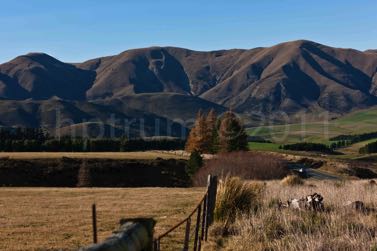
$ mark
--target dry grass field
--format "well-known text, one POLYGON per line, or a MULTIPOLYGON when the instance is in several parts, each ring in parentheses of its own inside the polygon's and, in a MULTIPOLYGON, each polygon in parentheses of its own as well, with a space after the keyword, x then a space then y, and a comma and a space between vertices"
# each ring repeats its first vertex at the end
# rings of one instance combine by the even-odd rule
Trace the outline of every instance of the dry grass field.
POLYGON ((65 157, 74 158, 81 158, 118 159, 153 159, 160 158, 167 159, 171 158, 184 159, 188 157, 163 151, 146 151, 144 152, 0 152, 0 158, 4 158, 8 157, 12 159, 53 159, 65 157))
POLYGON ((101 188, 89 189, 23 188, 0 188, 0 250, 14 251, 53 250, 77 250, 77 247, 90 244, 92 240, 91 223, 91 206, 94 201, 97 205, 99 240, 103 240, 111 234, 118 226, 119 219, 134 217, 154 217, 158 222, 155 229, 157 235, 175 224, 193 209, 204 193, 203 188, 184 189, 150 188, 122 189, 105 189, 101 188))
MULTIPOLYGON (((204 194, 204 188, 174 189, 156 188, 94 189, 0 188, 0 250, 75 250, 77 247, 91 243, 91 203, 96 202, 98 210, 99 239, 102 240, 118 227, 118 219, 132 217, 154 217, 157 221, 156 234, 162 233, 187 215, 204 194)), ((362 200, 369 208, 377 208, 377 185, 369 185, 368 181, 323 181, 307 180, 301 185, 290 186, 282 184, 281 181, 268 181, 262 197, 262 203, 259 212, 240 215, 231 228, 230 234, 225 237, 219 235, 217 229, 221 228, 222 223, 216 223, 210 231, 212 241, 205 245, 204 250, 248 251, 255 250, 376 250, 377 240, 377 213, 373 211, 365 213, 347 209, 342 205, 348 201, 362 200), (325 212, 298 211, 291 209, 278 210, 275 205, 279 199, 283 201, 292 198, 299 198, 315 192, 320 193, 324 198, 325 212)), ((176 245, 182 240, 183 228, 163 243, 164 250, 178 250, 176 245)))
POLYGON ((218 223, 212 229, 213 242, 207 246, 206 250, 248 251, 255 250, 292 250, 296 251, 307 250, 313 251, 322 250, 377 250, 377 185, 371 185, 366 181, 305 181, 304 185, 287 186, 278 181, 269 181, 266 186, 259 212, 240 215, 231 228, 229 235, 225 237, 219 233, 224 223, 218 223), (276 205, 279 199, 285 201, 291 198, 300 198, 315 192, 320 193, 324 198, 325 212, 301 211, 293 209, 278 209, 276 205), (343 205, 348 201, 358 201, 363 201, 370 210, 361 212, 343 205))

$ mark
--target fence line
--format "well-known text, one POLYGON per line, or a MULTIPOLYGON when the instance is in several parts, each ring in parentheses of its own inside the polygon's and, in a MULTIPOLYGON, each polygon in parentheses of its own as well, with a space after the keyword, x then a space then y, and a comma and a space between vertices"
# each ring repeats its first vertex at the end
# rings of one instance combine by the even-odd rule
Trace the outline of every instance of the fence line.
POLYGON ((202 242, 208 240, 208 230, 209 226, 213 223, 217 189, 217 177, 209 175, 208 178, 208 184, 206 193, 192 212, 184 219, 168 230, 164 233, 155 238, 153 243, 154 251, 161 251, 161 240, 180 227, 186 224, 185 229, 185 234, 183 246, 183 251, 188 251, 190 243, 190 236, 192 221, 192 217, 196 214, 196 219, 194 232, 194 236, 193 251, 200 251, 202 242))

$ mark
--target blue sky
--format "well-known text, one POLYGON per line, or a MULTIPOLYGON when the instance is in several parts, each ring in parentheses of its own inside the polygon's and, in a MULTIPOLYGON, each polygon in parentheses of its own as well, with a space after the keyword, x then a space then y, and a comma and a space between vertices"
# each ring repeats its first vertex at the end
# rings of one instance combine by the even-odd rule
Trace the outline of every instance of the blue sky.
POLYGON ((155 45, 183 47, 198 50, 210 50, 234 48, 249 48, 274 45, 281 42, 299 39, 307 39, 338 47, 355 48, 361 50, 377 47, 377 1, 357 0, 359 1, 321 0, 310 1, 298 0, 270 0, 208 1, 156 0, 152 1, 142 0, 135 1, 119 0, 66 0, 62 1, 48 0, 0 0, 0 64, 19 55, 29 52, 45 52, 65 62, 79 62, 96 57, 117 54, 124 50, 155 45))

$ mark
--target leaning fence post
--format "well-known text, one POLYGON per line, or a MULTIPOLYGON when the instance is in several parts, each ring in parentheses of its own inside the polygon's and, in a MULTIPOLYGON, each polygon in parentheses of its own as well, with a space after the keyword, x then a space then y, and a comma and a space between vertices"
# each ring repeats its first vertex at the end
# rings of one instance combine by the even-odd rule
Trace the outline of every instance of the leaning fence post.
POLYGON ((217 176, 213 176, 209 175, 208 178, 208 192, 207 211, 206 228, 205 235, 205 239, 207 242, 208 236, 208 230, 209 226, 213 223, 214 217, 214 213, 216 201, 217 189, 217 176))
POLYGON ((154 242, 154 247, 153 251, 160 251, 160 239, 156 239, 154 242))
POLYGON ((202 204, 199 204, 199 205, 197 209, 197 216, 195 230, 194 248, 194 251, 196 251, 198 250, 198 246, 200 246, 200 241, 201 241, 199 237, 200 224, 201 220, 201 212, 202 204))
POLYGON ((191 217, 189 217, 186 222, 186 228, 185 235, 184 246, 183 251, 188 251, 189 249, 190 234, 191 224, 191 217))
POLYGON ((207 213, 207 206, 208 198, 208 194, 206 194, 204 198, 203 205, 202 223, 201 240, 205 240, 206 227, 207 213))
POLYGON ((97 227, 96 210, 96 204, 92 204, 92 219, 93 235, 93 243, 97 243, 98 239, 97 238, 97 227))

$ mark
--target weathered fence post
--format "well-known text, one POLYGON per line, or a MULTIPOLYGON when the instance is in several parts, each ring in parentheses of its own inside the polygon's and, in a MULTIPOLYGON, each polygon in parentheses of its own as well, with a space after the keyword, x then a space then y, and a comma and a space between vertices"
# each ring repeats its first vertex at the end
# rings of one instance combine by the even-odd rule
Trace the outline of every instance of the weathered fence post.
POLYGON ((96 204, 93 204, 92 207, 92 218, 93 234, 93 243, 97 243, 98 239, 97 238, 97 227, 96 210, 96 204))
POLYGON ((157 238, 154 242, 154 244, 153 251, 160 251, 160 240, 158 239, 157 238))
POLYGON ((218 179, 217 181, 217 176, 213 176, 209 175, 208 178, 208 189, 207 208, 207 215, 206 224, 205 239, 207 242, 208 238, 208 230, 209 226, 213 223, 214 217, 214 211, 216 202, 217 188, 218 183, 217 185, 218 179))
POLYGON ((207 214, 208 194, 206 194, 204 198, 203 205, 202 223, 201 240, 203 241, 205 240, 206 226, 207 214))
POLYGON ((201 220, 201 214, 202 204, 199 204, 198 208, 197 209, 197 216, 195 230, 194 248, 194 251, 197 251, 201 241, 199 237, 199 233, 201 220))
POLYGON ((186 222, 185 238, 184 242, 184 246, 183 251, 188 251, 189 249, 190 234, 191 224, 191 217, 189 217, 186 222))

